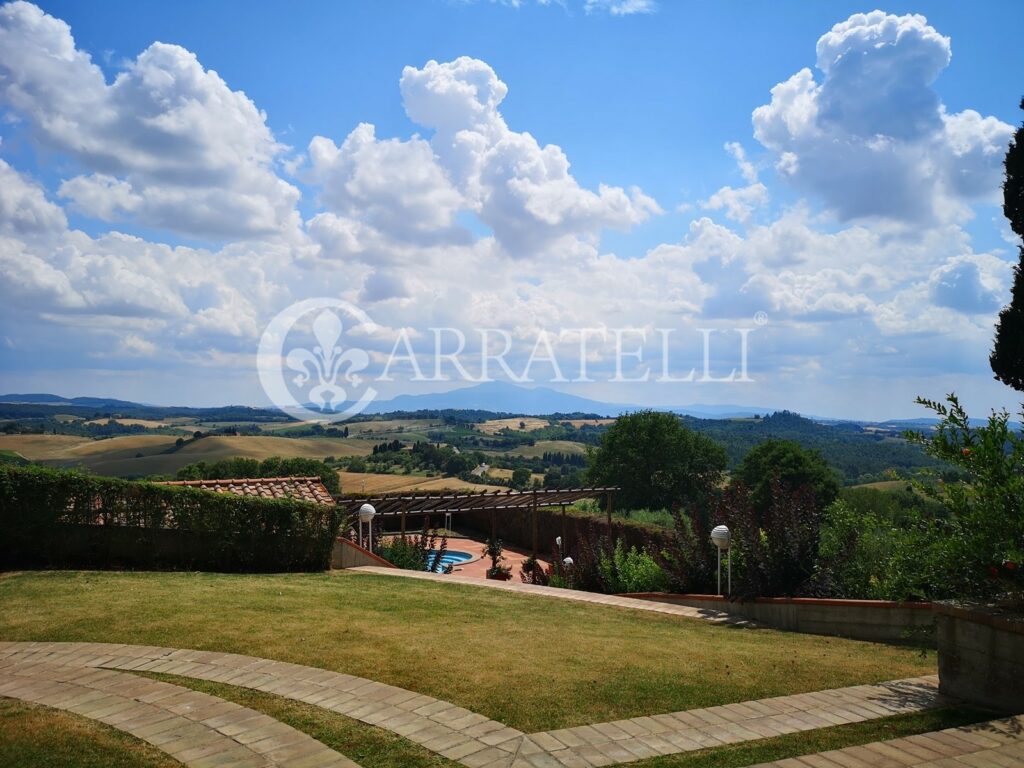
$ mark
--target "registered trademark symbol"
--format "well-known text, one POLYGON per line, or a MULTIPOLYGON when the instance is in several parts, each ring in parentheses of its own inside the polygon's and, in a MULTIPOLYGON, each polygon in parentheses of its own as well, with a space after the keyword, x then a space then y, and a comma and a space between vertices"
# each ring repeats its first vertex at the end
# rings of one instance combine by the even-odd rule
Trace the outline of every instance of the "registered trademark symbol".
POLYGON ((755 324, 759 326, 765 326, 768 322, 768 316, 766 312, 762 311, 755 312, 753 319, 755 324))

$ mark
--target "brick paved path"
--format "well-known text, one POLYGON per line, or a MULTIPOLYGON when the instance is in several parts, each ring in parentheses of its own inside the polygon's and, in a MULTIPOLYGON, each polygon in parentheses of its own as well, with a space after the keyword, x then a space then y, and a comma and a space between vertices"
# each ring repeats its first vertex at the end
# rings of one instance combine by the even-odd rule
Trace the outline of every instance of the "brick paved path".
POLYGON ((830 751, 763 764, 754 768, 910 768, 1018 768, 1024 765, 1024 714, 1015 717, 830 751))
POLYGON ((370 680, 316 668, 232 654, 155 647, 96 643, 8 643, 0 643, 0 671, 51 667, 55 665, 94 673, 98 670, 151 671, 226 683, 263 691, 318 706, 391 731, 472 768, 543 768, 547 766, 600 766, 840 724, 884 717, 897 713, 923 710, 942 704, 934 677, 860 686, 571 728, 529 735, 447 702, 370 680))
POLYGON ((448 574, 440 574, 374 566, 363 566, 355 568, 344 569, 346 573, 361 573, 435 581, 447 584, 455 583, 515 592, 532 595, 632 609, 649 612, 701 619, 720 624, 756 627, 754 622, 718 611, 597 593, 527 584, 517 581, 499 581, 448 574))
POLYGON ((150 743, 191 768, 257 768, 275 766, 283 768, 358 768, 357 764, 312 738, 268 716, 219 698, 174 685, 126 673, 92 667, 36 662, 20 662, 9 658, 0 662, 0 695, 68 711, 102 722, 150 743))
MULTIPOLYGON (((854 722, 858 722, 937 707, 944 702, 938 693, 936 676, 929 676, 875 685, 867 685, 759 700, 532 734, 526 738, 564 766, 603 766, 645 758, 696 750, 854 722)), ((533 762, 527 757, 523 765, 537 766, 554 765, 540 760, 533 762)))

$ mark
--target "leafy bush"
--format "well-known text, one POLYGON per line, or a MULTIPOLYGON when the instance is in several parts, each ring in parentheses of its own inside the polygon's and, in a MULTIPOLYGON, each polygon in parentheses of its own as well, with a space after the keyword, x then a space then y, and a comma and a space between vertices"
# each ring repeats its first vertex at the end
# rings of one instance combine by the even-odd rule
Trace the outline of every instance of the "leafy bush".
POLYGON ((1007 411, 991 413, 986 426, 972 427, 966 412, 955 395, 949 394, 944 404, 920 398, 918 402, 936 413, 941 420, 932 434, 908 433, 907 438, 924 446, 926 452, 961 469, 966 480, 931 485, 919 484, 919 491, 940 503, 947 511, 947 519, 923 522, 924 532, 929 534, 927 548, 905 553, 909 560, 922 563, 934 597, 954 597, 988 599, 1002 596, 1024 601, 1024 436, 1010 430, 1007 411))
MULTIPOLYGON (((671 511, 673 522, 673 537, 670 543, 654 554, 666 576, 671 591, 683 593, 713 593, 716 587, 715 574, 716 560, 715 547, 710 540, 710 527, 705 524, 704 515, 686 516, 677 505, 671 511)), ((711 524, 716 525, 724 522, 721 505, 715 505, 711 524)))
POLYGON ((603 553, 600 562, 602 577, 607 592, 614 594, 637 592, 656 592, 665 591, 668 587, 668 578, 652 555, 644 551, 640 551, 634 546, 627 551, 619 539, 611 553, 603 553))
POLYGON ((5 532, 0 550, 0 567, 129 567, 153 569, 191 569, 252 572, 322 570, 327 568, 342 515, 341 509, 290 500, 273 500, 187 488, 88 476, 76 472, 0 465, 0 525, 5 532))
POLYGON ((824 590, 813 582, 817 569, 822 511, 818 504, 811 486, 805 485, 792 488, 774 479, 770 486, 770 497, 767 509, 759 510, 755 507, 753 493, 739 481, 731 485, 719 500, 720 509, 717 516, 727 522, 733 534, 733 593, 743 598, 804 595, 820 595, 824 590))
POLYGON ((401 569, 421 571, 439 572, 443 571, 441 562, 448 549, 447 533, 439 534, 437 529, 428 529, 428 521, 424 519, 423 531, 417 536, 408 536, 376 537, 373 549, 376 554, 401 569))

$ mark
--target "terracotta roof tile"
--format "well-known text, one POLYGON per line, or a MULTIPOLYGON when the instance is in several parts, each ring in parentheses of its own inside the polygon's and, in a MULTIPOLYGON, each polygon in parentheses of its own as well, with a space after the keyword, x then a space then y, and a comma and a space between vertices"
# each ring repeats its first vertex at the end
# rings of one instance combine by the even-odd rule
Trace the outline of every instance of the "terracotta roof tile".
POLYGON ((319 476, 303 477, 249 478, 205 480, 167 481, 159 483, 165 485, 194 487, 217 492, 233 493, 239 495, 278 499, 292 499, 325 505, 333 505, 334 501, 319 476))

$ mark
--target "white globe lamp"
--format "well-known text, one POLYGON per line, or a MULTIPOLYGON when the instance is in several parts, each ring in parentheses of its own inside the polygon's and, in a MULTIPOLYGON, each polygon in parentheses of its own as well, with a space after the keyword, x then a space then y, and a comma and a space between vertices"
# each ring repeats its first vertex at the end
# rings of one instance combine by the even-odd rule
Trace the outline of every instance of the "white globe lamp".
POLYGON ((731 595, 731 533, 728 527, 724 525, 719 525, 713 529, 710 536, 712 543, 716 546, 718 563, 717 574, 718 594, 722 595, 721 584, 721 560, 723 551, 728 552, 728 591, 731 595))
POLYGON ((372 550, 372 521, 376 514, 374 506, 368 503, 364 503, 359 509, 358 513, 359 525, 359 532, 360 544, 365 547, 372 550), (363 524, 367 525, 367 532, 365 540, 363 536, 363 524))

